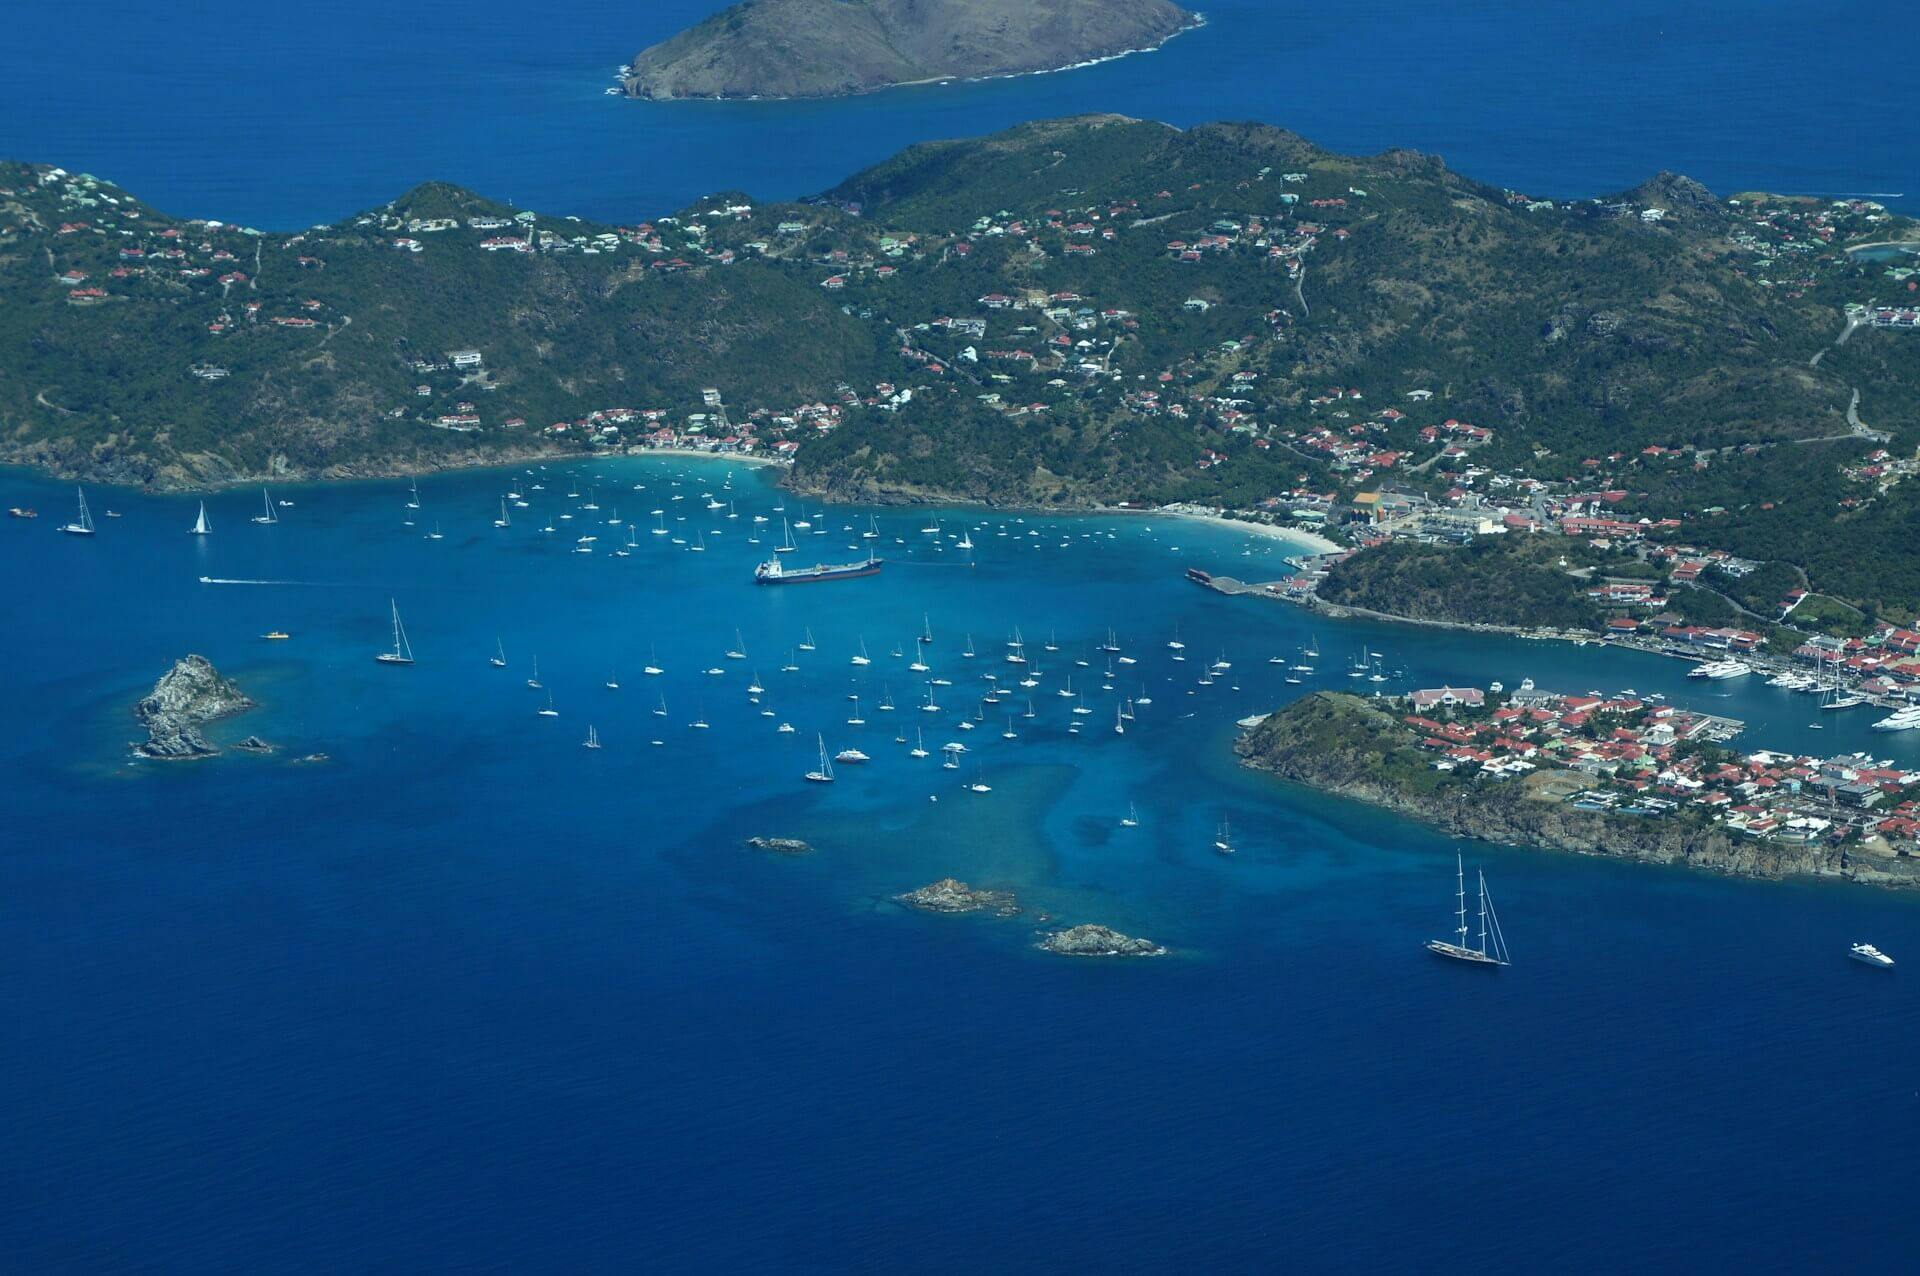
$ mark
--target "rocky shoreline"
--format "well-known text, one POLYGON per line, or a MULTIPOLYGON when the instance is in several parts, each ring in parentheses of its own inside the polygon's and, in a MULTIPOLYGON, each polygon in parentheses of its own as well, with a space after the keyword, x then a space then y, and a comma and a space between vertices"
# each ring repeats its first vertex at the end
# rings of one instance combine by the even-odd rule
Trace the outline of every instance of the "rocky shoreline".
MULTIPOLYGON (((180 659, 157 681, 152 691, 134 706, 134 716, 148 731, 148 740, 134 745, 135 755, 152 760, 195 760, 215 756, 221 751, 199 729, 208 722, 253 708, 256 704, 230 680, 222 676, 204 656, 190 654, 180 659)), ((271 752, 274 746, 251 735, 234 747, 257 753, 271 752)))
POLYGON ((799 855, 811 853, 814 848, 808 843, 800 839, 780 837, 754 836, 746 839, 743 845, 749 849, 787 855, 799 855))
POLYGON ((1167 948, 1147 939, 1131 937, 1100 924, 1081 924, 1045 935, 1037 946, 1045 951, 1059 955, 1091 957, 1154 957, 1166 955, 1167 948))
POLYGON ((1420 794, 1396 777, 1385 761, 1417 743, 1413 733, 1390 714, 1365 704, 1338 705, 1345 698, 1322 693, 1297 701, 1248 730, 1234 746, 1244 765, 1298 784, 1404 815, 1449 835, 1507 845, 1680 866, 1751 878, 1815 877, 1899 887, 1920 886, 1920 866, 1910 859, 1886 858, 1823 844, 1791 844, 1731 834, 1720 826, 1673 817, 1657 819, 1584 810, 1538 796, 1534 787, 1520 780, 1420 794), (1325 727, 1333 716, 1346 731, 1346 740, 1331 745, 1325 727), (1356 731, 1367 741, 1363 747, 1349 742, 1356 731))
POLYGON ((924 911, 948 914, 959 914, 988 911, 1002 917, 1014 916, 1019 910, 1015 896, 1010 892, 975 889, 962 881, 949 877, 896 897, 898 901, 910 907, 924 911))

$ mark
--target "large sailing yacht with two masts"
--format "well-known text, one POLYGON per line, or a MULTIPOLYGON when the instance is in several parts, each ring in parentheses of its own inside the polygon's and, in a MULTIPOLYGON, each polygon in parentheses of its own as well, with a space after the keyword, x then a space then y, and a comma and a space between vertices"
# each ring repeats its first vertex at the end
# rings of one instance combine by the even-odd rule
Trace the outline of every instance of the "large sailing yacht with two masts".
POLYGON ((1457 853, 1457 942, 1434 939, 1426 942, 1427 949, 1440 956, 1477 965, 1502 966, 1510 965, 1508 952, 1487 890, 1483 871, 1479 872, 1479 935, 1477 947, 1468 947, 1469 929, 1465 902, 1463 860, 1457 853))

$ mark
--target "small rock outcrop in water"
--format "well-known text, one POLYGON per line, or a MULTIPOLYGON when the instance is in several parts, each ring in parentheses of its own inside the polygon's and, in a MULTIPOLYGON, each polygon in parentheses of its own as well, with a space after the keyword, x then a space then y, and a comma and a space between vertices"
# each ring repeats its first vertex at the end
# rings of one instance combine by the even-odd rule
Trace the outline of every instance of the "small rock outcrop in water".
POLYGON ((232 745, 236 750, 265 755, 273 752, 279 747, 255 735, 250 735, 232 745))
POLYGON ((814 849, 804 840, 789 838, 756 836, 746 839, 745 846, 752 849, 792 855, 809 853, 814 849))
POLYGON ((141 757, 163 760, 186 760, 213 756, 220 751, 198 730, 203 723, 251 708, 255 704, 233 683, 219 674, 205 657, 191 654, 179 660, 156 684, 152 692, 137 703, 133 713, 149 732, 149 740, 134 747, 141 757))
POLYGON ((1157 956, 1165 954, 1166 948, 1146 939, 1130 937, 1099 924, 1084 924, 1048 934, 1038 946, 1049 952, 1064 955, 1089 956, 1157 956))
POLYGON ((897 897, 903 904, 926 911, 944 913, 966 913, 991 910, 1001 916, 1010 916, 1019 911, 1014 895, 1003 891, 977 890, 957 879, 949 877, 897 897))

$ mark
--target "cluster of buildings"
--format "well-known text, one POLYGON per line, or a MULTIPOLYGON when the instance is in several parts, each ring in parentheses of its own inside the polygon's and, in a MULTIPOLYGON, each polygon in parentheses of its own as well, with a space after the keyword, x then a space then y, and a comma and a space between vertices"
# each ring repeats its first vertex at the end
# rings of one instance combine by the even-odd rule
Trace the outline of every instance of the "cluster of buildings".
POLYGON ((1558 693, 1537 688, 1528 680, 1515 690, 1441 687, 1416 691, 1406 697, 1404 722, 1419 734, 1435 768, 1505 781, 1540 771, 1572 772, 1581 778, 1578 786, 1562 783, 1536 790, 1543 800, 1562 800, 1579 809, 1659 818, 1692 813, 1746 836, 1793 842, 1858 841, 1866 849, 1887 855, 1920 855, 1920 771, 1856 754, 1819 758, 1766 750, 1743 755, 1724 746, 1743 729, 1738 721, 1684 710, 1653 696, 1558 693))

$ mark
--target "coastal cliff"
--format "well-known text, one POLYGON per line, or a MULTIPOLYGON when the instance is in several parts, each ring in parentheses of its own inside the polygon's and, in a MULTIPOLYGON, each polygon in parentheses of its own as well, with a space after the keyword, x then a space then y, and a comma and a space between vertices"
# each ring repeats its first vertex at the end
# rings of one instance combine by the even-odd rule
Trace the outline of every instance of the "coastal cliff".
MULTIPOLYGON (((221 751, 199 731, 204 723, 252 708, 255 704, 230 680, 221 675, 205 657, 192 653, 179 660, 157 681, 152 691, 135 705, 134 716, 148 729, 149 739, 133 747, 138 756, 156 760, 190 760, 214 756, 221 751)), ((263 753, 272 747, 251 736, 239 746, 263 753)))
POLYGON ((718 98, 812 98, 850 95, 899 84, 1049 71, 1157 46, 1200 20, 1166 0, 744 0, 635 57, 624 84, 629 96, 653 99, 718 98))
POLYGON ((1734 835, 1717 825, 1679 816, 1648 818, 1576 809, 1550 792, 1568 773, 1544 769, 1522 780, 1480 781, 1434 772, 1413 731, 1391 713, 1357 696, 1321 691, 1273 713, 1242 736, 1235 747, 1245 765, 1300 784, 1403 814, 1451 835, 1506 844, 1684 866, 1758 878, 1818 876, 1889 885, 1920 886, 1920 871, 1911 859, 1882 858, 1825 844, 1792 844, 1734 835))

